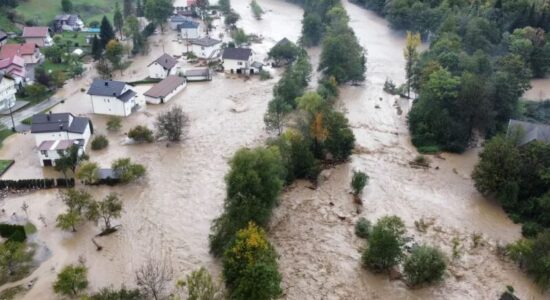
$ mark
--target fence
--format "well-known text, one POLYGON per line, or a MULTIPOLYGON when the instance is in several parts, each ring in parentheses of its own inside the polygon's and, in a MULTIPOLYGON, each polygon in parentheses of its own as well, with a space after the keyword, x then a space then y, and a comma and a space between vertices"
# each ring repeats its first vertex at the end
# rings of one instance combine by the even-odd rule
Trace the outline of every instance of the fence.
POLYGON ((33 179, 11 180, 0 180, 0 190, 6 190, 4 189, 13 190, 43 189, 60 188, 70 188, 75 186, 75 180, 71 178, 70 179, 60 178, 55 179, 33 179))

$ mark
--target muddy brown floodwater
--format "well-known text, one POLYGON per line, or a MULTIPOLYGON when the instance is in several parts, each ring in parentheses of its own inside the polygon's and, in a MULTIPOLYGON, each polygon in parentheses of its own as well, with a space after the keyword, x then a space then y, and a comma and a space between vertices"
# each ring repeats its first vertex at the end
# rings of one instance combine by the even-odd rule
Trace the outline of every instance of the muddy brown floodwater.
POLYGON ((433 167, 428 170, 410 168, 408 162, 418 154, 410 142, 406 126, 406 114, 410 106, 410 102, 385 94, 382 89, 387 77, 400 84, 404 79, 404 61, 403 57, 404 37, 390 30, 386 22, 374 14, 348 2, 342 1, 351 19, 350 25, 368 52, 368 64, 367 79, 363 86, 341 88, 339 109, 347 114, 357 139, 356 151, 350 162, 329 171, 328 178, 315 190, 310 190, 307 182, 300 182, 292 186, 284 196, 272 222, 270 234, 280 254, 280 268, 283 275, 285 299, 497 299, 508 285, 512 285, 521 299, 547 299, 515 265, 499 260, 495 254, 495 244, 514 241, 520 237, 520 227, 512 223, 498 205, 485 199, 475 190, 470 174, 477 159, 477 148, 460 155, 444 154, 439 158, 431 157, 433 167), (361 268, 360 257, 364 242, 354 235, 354 222, 362 216, 373 221, 384 215, 398 215, 405 221, 410 236, 417 242, 438 246, 451 258, 453 238, 459 241, 460 256, 452 260, 444 282, 435 286, 410 290, 402 281, 390 281, 387 275, 375 275, 361 268), (353 169, 365 171, 371 178, 363 194, 363 211, 358 213, 351 197, 349 185, 353 169), (426 233, 417 232, 413 223, 421 218, 430 225, 426 233), (484 245, 473 249, 471 236, 475 232, 483 235, 484 245))
MULTIPOLYGON (((221 212, 225 191, 224 177, 228 170, 228 160, 240 147, 252 147, 263 144, 267 136, 263 125, 263 115, 272 96, 273 85, 278 81, 280 70, 273 71, 274 79, 260 82, 257 77, 249 80, 217 74, 211 82, 191 83, 173 100, 162 106, 148 105, 146 109, 125 119, 120 134, 107 133, 105 125, 107 118, 91 114, 89 97, 79 89, 87 89, 93 77, 90 73, 84 78, 70 82, 58 95, 66 98, 66 102, 53 108, 54 112, 68 111, 91 117, 97 134, 106 134, 111 144, 106 150, 90 152, 91 160, 106 168, 116 158, 129 157, 145 165, 148 172, 145 180, 124 186, 87 188, 98 200, 112 190, 120 195, 124 203, 124 211, 121 218, 114 223, 123 225, 116 234, 96 239, 105 248, 99 253, 89 239, 101 230, 93 224, 82 225, 77 233, 67 233, 55 228, 55 217, 65 209, 58 199, 58 191, 43 191, 17 196, 12 195, 0 202, 0 206, 6 210, 6 215, 0 217, 4 222, 14 212, 22 216, 21 206, 24 201, 29 205, 29 218, 38 228, 38 236, 51 250, 52 256, 27 278, 19 282, 2 286, 0 290, 38 278, 33 288, 19 298, 28 299, 55 299, 51 286, 57 273, 64 265, 77 262, 82 257, 89 269, 90 291, 106 286, 134 286, 134 271, 150 257, 166 257, 174 268, 176 277, 180 278, 201 266, 205 266, 217 276, 220 268, 208 251, 208 236, 212 220, 221 212), (182 144, 168 146, 161 142, 145 145, 125 145, 125 132, 135 125, 144 124, 152 127, 156 115, 174 105, 181 105, 190 119, 187 138, 182 144), (46 219, 46 226, 38 220, 42 214, 46 219)), ((247 0, 232 0, 232 4, 242 18, 239 22, 246 32, 263 34, 264 43, 251 45, 259 59, 263 59, 267 50, 284 36, 296 42, 300 34, 302 10, 297 6, 281 1, 259 1, 265 10, 264 20, 254 20, 247 0)), ((44 171, 39 167, 31 134, 18 134, 8 139, 0 152, 0 157, 15 158, 16 164, 3 178, 60 176, 51 170, 44 171)), ((122 75, 115 73, 115 78, 131 81, 147 77, 146 66, 163 52, 180 56, 185 51, 184 46, 176 41, 174 31, 151 37, 151 52, 145 57, 135 58, 131 67, 122 75)), ((223 29, 218 20, 215 35, 219 36, 223 29)), ((138 86, 140 92, 146 91, 147 86, 138 86)))

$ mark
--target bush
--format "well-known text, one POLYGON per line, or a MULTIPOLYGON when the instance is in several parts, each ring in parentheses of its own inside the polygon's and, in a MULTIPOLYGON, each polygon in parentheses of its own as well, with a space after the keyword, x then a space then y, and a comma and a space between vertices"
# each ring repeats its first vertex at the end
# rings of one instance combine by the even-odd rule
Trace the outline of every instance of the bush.
POLYGON ((138 125, 130 130, 128 133, 128 137, 132 139, 137 142, 146 142, 150 143, 154 142, 153 131, 144 126, 138 125))
POLYGON ((354 196, 358 196, 362 191, 368 182, 369 176, 364 173, 360 171, 356 172, 357 171, 354 171, 351 183, 351 188, 352 186, 354 196))
POLYGON ((122 126, 121 122, 122 120, 120 117, 114 116, 107 121, 107 130, 112 131, 119 131, 122 126))
POLYGON ((188 119, 183 110, 180 106, 173 106, 170 110, 162 113, 158 115, 156 121, 155 126, 157 131, 157 135, 159 138, 166 137, 169 141, 176 142, 182 139, 184 127, 189 123, 188 119))
POLYGON ((144 166, 140 164, 133 164, 129 158, 122 158, 124 159, 119 159, 113 162, 112 167, 114 173, 119 176, 119 180, 123 183, 127 183, 137 179, 144 176, 146 171, 144 166))
POLYGON ((24 242, 26 239, 26 235, 25 231, 24 226, 18 225, 14 225, 2 223, 0 225, 0 236, 7 239, 9 241, 20 242, 24 242))
POLYGON ((57 276, 57 280, 55 281, 53 286, 54 290, 57 294, 75 297, 82 291, 87 288, 88 284, 87 275, 87 268, 82 265, 69 265, 64 267, 61 272, 57 276))
POLYGON ((108 139, 103 135, 97 135, 92 141, 91 146, 92 150, 101 150, 107 147, 109 143, 108 139))
POLYGON ((380 219, 373 227, 369 235, 369 239, 368 246, 365 250, 362 257, 363 263, 366 267, 376 272, 384 271, 398 264, 401 260, 403 256, 402 250, 401 248, 403 244, 403 235, 405 231, 405 227, 401 219, 396 216, 387 216, 380 219))
POLYGON ((525 266, 528 274, 532 276, 539 287, 544 290, 550 289, 550 264, 548 263, 550 260, 550 231, 546 230, 546 231, 539 233, 532 243, 532 248, 526 253, 525 266))
POLYGON ((271 74, 267 71, 266 70, 262 70, 259 72, 260 80, 263 81, 268 80, 272 78, 271 74))
POLYGON ((426 245, 422 245, 413 249, 412 253, 406 260, 404 264, 404 274, 409 284, 413 285, 413 286, 425 283, 430 283, 441 280, 446 270, 446 259, 443 253, 438 249, 426 245))
POLYGON ((533 222, 529 221, 522 224, 522 235, 526 237, 536 237, 537 235, 538 234, 544 230, 544 229, 540 224, 533 222))
POLYGON ((371 222, 365 218, 361 216, 356 223, 355 228, 355 233, 358 237, 366 239, 368 238, 370 230, 371 230, 371 222))

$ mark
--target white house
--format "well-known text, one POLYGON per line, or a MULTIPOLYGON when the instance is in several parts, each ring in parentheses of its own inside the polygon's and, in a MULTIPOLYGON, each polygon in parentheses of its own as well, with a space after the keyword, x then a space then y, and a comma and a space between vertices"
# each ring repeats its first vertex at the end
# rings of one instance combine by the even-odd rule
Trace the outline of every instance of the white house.
POLYGON ((198 22, 192 21, 185 21, 177 25, 177 27, 180 32, 180 34, 181 38, 186 40, 188 39, 199 38, 200 36, 200 25, 198 22))
POLYGON ((186 82, 185 78, 178 76, 174 75, 170 75, 155 85, 150 89, 144 93, 145 99, 147 103, 158 104, 162 104, 170 100, 182 90, 186 87, 186 82))
POLYGON ((174 74, 176 69, 175 67, 177 64, 177 60, 173 57, 167 54, 164 54, 158 58, 154 61, 150 63, 147 67, 149 71, 149 77, 152 78, 161 79, 165 78, 169 75, 174 74))
POLYGON ((91 98, 93 110, 95 114, 99 114, 121 116, 128 116, 139 109, 144 103, 138 102, 135 91, 133 91, 129 85, 124 82, 107 80, 95 79, 88 91, 91 98))
POLYGON ((84 29, 84 23, 80 18, 78 15, 72 14, 63 14, 61 15, 57 15, 54 20, 53 24, 54 30, 58 32, 63 31, 80 31, 84 29))
POLYGON ((78 145, 84 152, 93 132, 93 126, 91 120, 85 117, 76 117, 70 113, 50 113, 37 114, 32 117, 31 129, 31 133, 35 138, 35 142, 40 160, 41 166, 51 166, 55 165, 55 159, 59 158, 58 151, 62 151, 67 149, 73 145, 78 145))
POLYGON ((16 101, 16 97, 15 95, 17 91, 16 88, 16 81, 0 72, 0 110, 4 110, 14 106, 16 101))
POLYGON ((254 70, 253 66, 252 68, 253 60, 252 50, 248 48, 225 48, 222 55, 223 65, 225 71, 230 73, 243 74, 253 74, 254 70))
POLYGON ((209 60, 213 58, 218 57, 221 49, 221 44, 222 44, 220 40, 213 39, 209 37, 202 37, 204 38, 189 39, 188 44, 190 47, 189 51, 199 58, 203 59, 207 59, 209 60))

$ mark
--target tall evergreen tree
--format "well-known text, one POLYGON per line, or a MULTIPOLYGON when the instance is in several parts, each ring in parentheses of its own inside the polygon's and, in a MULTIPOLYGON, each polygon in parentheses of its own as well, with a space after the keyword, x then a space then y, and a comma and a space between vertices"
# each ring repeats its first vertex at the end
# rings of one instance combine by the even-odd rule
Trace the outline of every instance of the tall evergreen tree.
POLYGON ((134 11, 133 0, 124 0, 123 3, 123 12, 124 18, 126 18, 133 15, 134 13, 134 11))
POLYGON ((163 32, 165 23, 168 18, 172 15, 174 9, 171 0, 149 0, 145 2, 145 17, 150 21, 157 25, 161 27, 161 32, 163 32))
POLYGON ((102 49, 105 49, 106 46, 109 41, 115 38, 115 34, 113 30, 113 28, 106 16, 104 16, 101 23, 100 28, 100 44, 102 49))
POLYGON ((92 48, 91 52, 94 59, 95 60, 99 60, 97 59, 101 58, 102 52, 102 48, 100 40, 97 36, 95 34, 92 40, 92 48))
POLYGON ((113 23, 116 29, 119 33, 119 35, 122 39, 122 31, 124 24, 124 20, 121 12, 119 6, 118 1, 115 6, 115 11, 113 19, 113 23))
POLYGON ((144 11, 143 7, 142 2, 141 0, 137 0, 136 5, 136 15, 139 17, 143 17, 144 15, 144 11))

